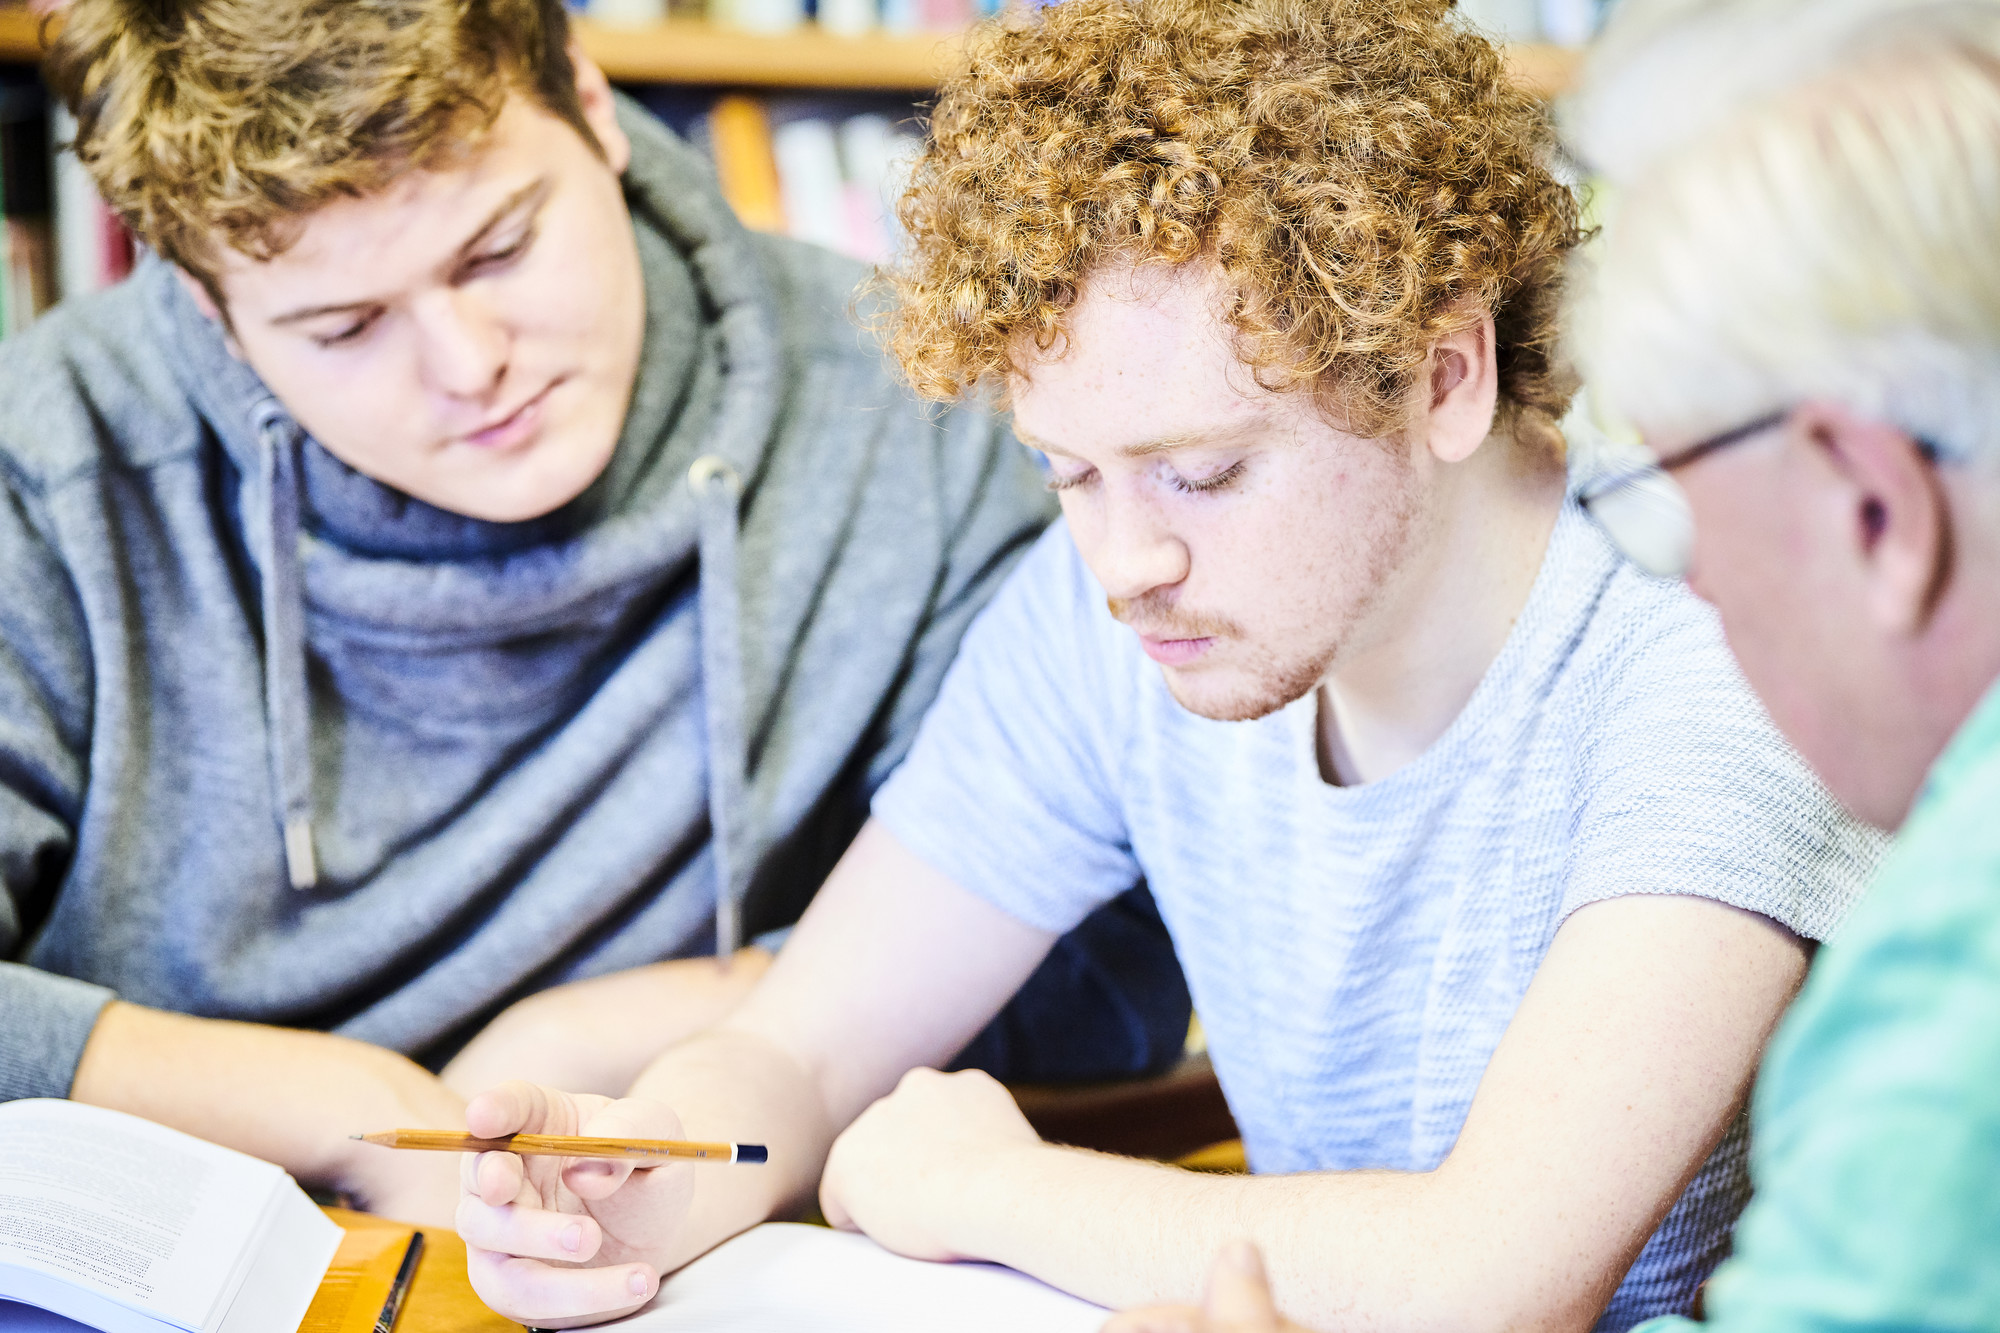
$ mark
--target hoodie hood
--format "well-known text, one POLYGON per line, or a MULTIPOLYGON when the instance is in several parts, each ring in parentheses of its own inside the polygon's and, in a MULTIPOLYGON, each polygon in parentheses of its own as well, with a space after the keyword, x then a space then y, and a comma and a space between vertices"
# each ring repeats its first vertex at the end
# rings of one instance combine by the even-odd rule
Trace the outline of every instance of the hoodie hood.
POLYGON ((716 849, 718 950, 733 949, 741 857, 731 855, 742 804, 744 728, 735 561, 737 516, 763 465, 781 398, 771 300, 748 235, 713 190, 686 189, 689 176, 710 174, 705 159, 622 98, 618 115, 634 146, 624 183, 646 283, 644 339, 637 380, 621 436, 606 470, 580 497, 548 515, 521 523, 494 523, 458 515, 409 497, 348 467, 307 435, 162 264, 139 280, 155 285, 160 338, 181 351, 177 375, 236 468, 238 534, 258 577, 265 634, 266 716, 273 781, 283 817, 288 871, 295 889, 320 887, 314 848, 309 660, 321 639, 428 639, 464 649, 603 632, 618 618, 606 610, 635 584, 697 562, 710 765, 711 821, 716 849))

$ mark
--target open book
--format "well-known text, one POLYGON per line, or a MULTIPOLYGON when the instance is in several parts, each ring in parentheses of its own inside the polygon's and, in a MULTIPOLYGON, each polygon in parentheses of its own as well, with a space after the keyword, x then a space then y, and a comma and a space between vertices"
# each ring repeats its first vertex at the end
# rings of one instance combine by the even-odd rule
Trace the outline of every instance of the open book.
POLYGON ((992 1265, 930 1263, 896 1256, 860 1235, 795 1224, 766 1224, 729 1241, 669 1278, 646 1310, 600 1328, 629 1333, 953 1333, 1097 1333, 1108 1312, 1016 1272, 992 1265))
POLYGON ((131 1116, 68 1101, 26 1100, 0 1104, 0 1329, 61 1329, 67 1319, 106 1333, 264 1333, 297 1329, 341 1241, 342 1232, 275 1166, 131 1116), (54 1320, 22 1305, 64 1317, 54 1320))

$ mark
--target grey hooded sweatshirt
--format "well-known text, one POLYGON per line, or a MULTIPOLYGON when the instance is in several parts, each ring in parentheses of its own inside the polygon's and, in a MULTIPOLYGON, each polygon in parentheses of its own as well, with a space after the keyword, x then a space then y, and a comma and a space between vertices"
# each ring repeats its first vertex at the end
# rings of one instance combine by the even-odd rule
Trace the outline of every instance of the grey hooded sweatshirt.
MULTIPOLYGON (((622 436, 606 474, 572 505, 527 524, 475 522, 416 502, 347 468, 306 436, 159 263, 100 297, 64 307, 0 351, 0 960, 0 1098, 65 1095, 95 1016, 110 996, 192 1014, 334 1030, 439 1063, 506 1003, 543 986, 714 948, 794 919, 865 815, 867 796, 903 752, 968 620, 1050 515, 1048 494, 1001 422, 973 410, 926 412, 907 399, 847 309, 860 270, 818 250, 744 232, 716 192, 706 161, 632 105, 624 106, 635 154, 626 181, 647 284, 643 366, 622 436)), ((1125 931, 1109 947, 1157 958, 1165 938, 1125 931)), ((1186 1021, 1175 975, 1160 1032, 1186 1021)), ((1133 1009, 1112 995, 1129 1036, 1133 1009)))

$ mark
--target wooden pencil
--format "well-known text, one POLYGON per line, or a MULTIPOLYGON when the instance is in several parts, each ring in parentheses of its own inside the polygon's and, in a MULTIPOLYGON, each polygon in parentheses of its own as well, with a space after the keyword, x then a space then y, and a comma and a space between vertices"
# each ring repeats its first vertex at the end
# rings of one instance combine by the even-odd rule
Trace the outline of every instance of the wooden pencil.
POLYGON ((768 1161, 768 1149, 763 1145, 720 1142, 696 1142, 518 1134, 496 1139, 482 1139, 463 1133, 427 1130, 399 1129, 351 1136, 357 1140, 393 1149, 460 1152, 510 1152, 527 1156, 556 1156, 611 1159, 678 1159, 737 1164, 762 1164, 768 1161))

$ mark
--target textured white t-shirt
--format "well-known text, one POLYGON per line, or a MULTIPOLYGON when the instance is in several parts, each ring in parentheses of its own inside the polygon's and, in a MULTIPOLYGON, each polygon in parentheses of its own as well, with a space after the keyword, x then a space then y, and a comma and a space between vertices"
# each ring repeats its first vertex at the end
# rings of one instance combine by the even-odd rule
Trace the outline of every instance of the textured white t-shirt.
MULTIPOLYGON (((1149 883, 1173 937, 1254 1170, 1433 1169, 1452 1148, 1486 1066, 1561 922, 1583 904, 1631 893, 1702 895, 1766 914, 1804 936, 1825 939, 1862 889, 1882 848, 1879 837, 1846 817, 1775 730, 1728 655, 1714 614, 1682 587, 1633 571, 1572 504, 1561 515, 1522 617, 1460 716, 1424 755, 1382 781, 1340 789, 1319 776, 1313 696, 1255 722, 1212 722, 1181 709, 1130 631, 1114 621, 1061 523, 1051 529, 972 628, 909 757, 874 799, 874 814, 918 857, 1022 921, 1058 933, 1142 878, 1149 883)), ((1719 1257, 1747 1191, 1740 1124, 1649 1243, 1598 1327, 1617 1331, 1657 1314, 1682 1311, 1719 1257)))

